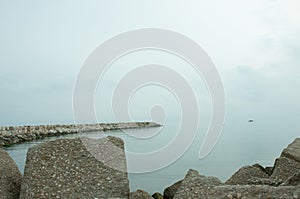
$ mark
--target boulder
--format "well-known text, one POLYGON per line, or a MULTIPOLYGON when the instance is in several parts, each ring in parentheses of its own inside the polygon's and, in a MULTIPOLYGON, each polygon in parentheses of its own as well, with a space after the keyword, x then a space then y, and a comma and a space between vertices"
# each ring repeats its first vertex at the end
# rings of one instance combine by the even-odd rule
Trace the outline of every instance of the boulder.
POLYGON ((173 199, 175 195, 176 192, 180 186, 183 180, 181 180, 168 187, 164 190, 163 197, 165 199, 173 199))
POLYGON ((198 175, 200 174, 195 170, 190 169, 186 175, 180 186, 176 192, 174 198, 175 199, 187 199, 202 198, 209 190, 218 185, 222 185, 221 181, 218 178, 214 177, 206 177, 202 175, 198 175))
POLYGON ((290 144, 287 148, 282 151, 281 155, 275 162, 272 173, 271 178, 280 181, 285 181, 289 179, 290 177, 299 172, 300 168, 300 138, 297 138, 295 141, 290 144))
MULTIPOLYGON (((219 186, 216 186, 201 192, 195 195, 189 195, 187 194, 182 198, 189 199, 199 198, 204 199, 259 199, 257 198, 266 199, 296 199, 300 197, 300 188, 289 186, 284 187, 284 186, 275 187, 271 186, 263 185, 223 185, 219 186)), ((176 193, 175 198, 180 198, 176 193)))
POLYGON ((279 186, 277 187, 265 185, 230 185, 222 184, 217 178, 211 177, 207 177, 199 175, 197 171, 190 170, 181 184, 175 195, 174 199, 192 199, 196 198, 207 199, 244 199, 270 198, 275 199, 284 198, 300 198, 300 186, 279 186))
POLYGON ((252 166, 247 166, 243 167, 240 169, 231 177, 225 182, 225 184, 230 185, 237 185, 256 184, 261 184, 262 180, 259 179, 264 179, 269 178, 269 176, 263 167, 258 164, 256 164, 252 166))
POLYGON ((288 145, 288 147, 284 149, 281 155, 281 157, 286 157, 290 159, 292 159, 298 162, 300 162, 300 138, 296 138, 298 139, 295 139, 292 143, 288 145))
POLYGON ((0 148, 0 188, 1 198, 10 199, 15 199, 19 198, 22 176, 16 164, 12 158, 11 158, 7 152, 0 148))
POLYGON ((288 158, 284 157, 277 158, 274 164, 274 170, 271 176, 271 178, 279 181, 285 181, 290 177, 292 176, 300 170, 300 163, 288 158))
POLYGON ((132 192, 130 194, 130 199, 153 199, 146 191, 140 190, 136 190, 138 191, 132 192))
POLYGON ((151 196, 155 199, 163 199, 164 198, 163 195, 157 192, 155 193, 151 196))
POLYGON ((33 147, 28 150, 26 161, 24 176, 22 181, 20 198, 28 199, 35 198, 129 198, 129 187, 128 176, 126 170, 126 162, 124 148, 124 144, 121 139, 113 137, 106 137, 108 138, 98 139, 79 138, 73 139, 61 139, 41 144, 33 147), (114 168, 119 165, 120 170, 114 168))
POLYGON ((290 177, 285 181, 283 185, 290 186, 300 186, 300 171, 298 171, 298 172, 294 174, 294 175, 290 177))

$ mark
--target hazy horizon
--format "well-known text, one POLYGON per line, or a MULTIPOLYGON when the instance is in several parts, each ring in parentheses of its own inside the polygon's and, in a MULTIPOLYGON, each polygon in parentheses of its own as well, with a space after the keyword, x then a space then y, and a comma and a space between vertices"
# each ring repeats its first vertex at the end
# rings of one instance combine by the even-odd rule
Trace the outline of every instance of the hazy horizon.
MULTIPOLYGON (((300 5, 298 1, 277 1, 271 0, 244 2, 233 0, 229 2, 215 1, 193 1, 186 3, 178 1, 162 1, 141 2, 136 0, 130 2, 117 2, 91 1, 87 2, 75 1, 34 1, 4 1, 0 3, 0 24, 2 28, 0 34, 1 68, 0 89, 1 93, 0 106, 0 125, 60 124, 73 122, 72 99, 73 86, 82 64, 92 50, 111 37, 126 31, 147 27, 154 27, 172 30, 188 36, 204 48, 215 64, 223 81, 226 95, 226 115, 223 136, 228 132, 238 129, 240 124, 247 123, 248 119, 254 119, 258 133, 266 138, 275 133, 277 137, 296 137, 300 128, 298 120, 300 113, 298 102, 300 101, 300 89, 299 44, 300 23, 299 11, 300 5)), ((202 80, 195 79, 193 72, 177 58, 166 54, 154 52, 142 52, 142 53, 125 58, 114 64, 115 66, 103 80, 101 89, 97 94, 97 114, 99 122, 113 122, 113 117, 110 109, 109 98, 112 90, 117 84, 122 72, 119 66, 126 66, 125 70, 137 64, 145 64, 158 61, 169 65, 189 79, 197 94, 199 105, 206 117, 206 111, 210 109, 209 96, 202 80)), ((150 120, 147 104, 157 100, 169 109, 168 116, 171 120, 178 117, 178 111, 172 97, 159 88, 149 88, 137 93, 132 104, 132 115, 134 120, 143 121, 150 120)))

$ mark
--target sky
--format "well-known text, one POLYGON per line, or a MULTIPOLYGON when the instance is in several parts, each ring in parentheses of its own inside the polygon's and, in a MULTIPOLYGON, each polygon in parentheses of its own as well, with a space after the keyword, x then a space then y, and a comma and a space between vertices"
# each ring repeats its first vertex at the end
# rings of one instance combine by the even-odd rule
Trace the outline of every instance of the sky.
MULTIPOLYGON (((59 1, 35 0, 22 1, 18 0, 0 1, 0 51, 1 55, 0 64, 0 125, 52 124, 73 122, 72 97, 74 83, 82 65, 92 51, 99 45, 113 36, 128 31, 141 28, 160 28, 172 30, 185 35, 197 42, 207 53, 215 64, 223 81, 226 95, 226 120, 228 125, 235 125, 241 119, 253 118, 265 121, 265 124, 282 123, 280 130, 284 131, 288 126, 292 132, 300 131, 297 119, 300 115, 300 70, 299 66, 300 50, 300 4, 298 0, 256 0, 249 2, 237 0, 222 1, 218 0, 207 1, 201 0, 181 1, 177 0, 149 1, 131 0, 127 1, 63 0, 59 1)), ((117 82, 116 77, 120 69, 112 69, 111 74, 106 76, 103 83, 103 91, 97 104, 100 121, 108 122, 112 121, 109 107, 104 102, 109 103, 105 96, 117 82)), ((161 57, 152 53, 135 56, 133 63, 149 62, 149 57, 157 60, 161 57)), ((148 116, 145 107, 140 107, 135 115, 138 120, 147 120, 148 116)), ((174 69, 181 63, 174 58, 169 58, 164 54, 166 62, 172 62, 174 69)), ((194 82, 192 71, 180 71, 194 82)), ((130 63, 130 57, 118 64, 130 63)), ((136 98, 144 103, 140 93, 136 98)), ((200 83, 201 90, 205 91, 205 87, 200 83)), ((170 107, 173 103, 167 103, 170 107)))

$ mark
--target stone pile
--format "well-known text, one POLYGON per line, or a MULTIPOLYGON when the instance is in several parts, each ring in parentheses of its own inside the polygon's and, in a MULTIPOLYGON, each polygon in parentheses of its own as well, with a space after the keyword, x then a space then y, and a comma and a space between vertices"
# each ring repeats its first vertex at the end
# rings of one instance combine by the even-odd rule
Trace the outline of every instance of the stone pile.
POLYGON ((164 190, 163 198, 166 199, 240 199, 255 199, 259 198, 264 199, 300 199, 300 138, 298 138, 293 142, 285 149, 284 149, 279 158, 275 160, 274 166, 265 168, 258 164, 251 166, 245 166, 240 169, 224 183, 214 177, 208 177, 201 175, 195 170, 189 170, 184 179, 177 182, 164 190))
POLYGON ((63 125, 50 125, 28 126, 18 126, 16 127, 12 126, 4 127, 0 127, 0 146, 8 146, 14 144, 35 140, 40 139, 45 137, 60 136, 58 135, 73 134, 78 132, 80 133, 96 131, 117 130, 124 129, 139 128, 158 127, 162 125, 152 122, 134 122, 132 123, 109 123, 107 124, 103 123, 95 124, 63 125))
POLYGON ((195 170, 189 170, 184 179, 165 189, 163 195, 156 193, 152 195, 143 190, 139 190, 130 193, 129 186, 124 148, 124 143, 120 138, 110 137, 96 140, 87 138, 77 139, 61 139, 41 144, 33 147, 29 149, 27 156, 24 176, 22 176, 16 165, 4 150, 0 150, 0 198, 14 199, 19 198, 23 199, 40 198, 90 198, 149 199, 252 199, 260 198, 265 199, 300 199, 300 138, 298 138, 285 149, 283 151, 278 159, 276 159, 273 167, 263 167, 258 164, 251 166, 245 166, 240 169, 224 183, 215 177, 208 177, 200 174, 195 170))

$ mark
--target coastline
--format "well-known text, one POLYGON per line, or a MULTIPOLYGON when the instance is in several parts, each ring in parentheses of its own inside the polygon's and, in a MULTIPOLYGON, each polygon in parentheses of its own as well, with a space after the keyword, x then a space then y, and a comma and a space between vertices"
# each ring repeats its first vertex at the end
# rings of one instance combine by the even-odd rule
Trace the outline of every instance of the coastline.
POLYGON ((21 173, 16 163, 9 155, 6 151, 0 148, 0 170, 3 175, 0 179, 0 191, 4 198, 71 198, 99 198, 146 199, 173 199, 198 198, 209 199, 213 198, 218 199, 246 199, 269 198, 277 199, 282 198, 300 198, 300 138, 297 138, 284 149, 279 157, 275 159, 273 166, 264 167, 257 163, 253 165, 244 166, 239 169, 228 179, 224 182, 213 176, 206 176, 193 169, 189 169, 184 178, 171 185, 162 188, 164 193, 157 192, 151 195, 149 192, 140 189, 136 190, 130 190, 130 180, 126 169, 127 165, 124 141, 120 138, 111 136, 107 136, 108 140, 104 139, 83 138, 95 147, 95 152, 99 155, 97 159, 90 153, 82 143, 81 138, 69 139, 58 139, 40 144, 29 148, 26 154, 26 162, 24 174, 21 173), (121 150, 117 153, 111 148, 111 143, 121 150))
POLYGON ((8 146, 21 143, 44 138, 69 134, 74 134, 79 132, 82 133, 96 131, 119 130, 125 129, 146 128, 159 127, 163 125, 153 122, 129 122, 127 123, 109 123, 87 124, 82 124, 74 125, 76 124, 62 125, 38 125, 30 126, 32 125, 22 126, 0 126, 0 146, 8 146))

